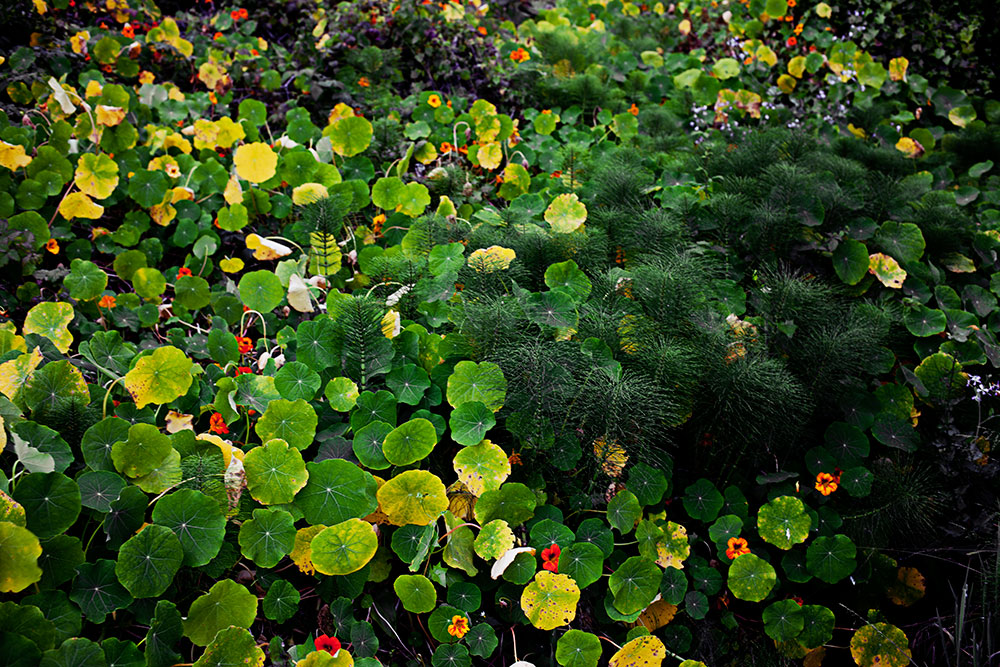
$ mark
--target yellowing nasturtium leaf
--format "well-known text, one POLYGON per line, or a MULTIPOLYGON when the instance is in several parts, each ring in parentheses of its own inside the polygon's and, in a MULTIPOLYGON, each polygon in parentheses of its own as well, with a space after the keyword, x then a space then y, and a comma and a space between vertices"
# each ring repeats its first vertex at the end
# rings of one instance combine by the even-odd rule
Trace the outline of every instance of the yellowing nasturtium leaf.
POLYGON ((275 176, 278 157, 267 144, 258 142, 239 146, 234 153, 234 162, 237 173, 241 178, 254 183, 261 183, 275 176))
POLYGON ((96 118, 97 124, 108 127, 112 127, 121 123, 124 119, 126 115, 126 110, 120 107, 105 105, 97 105, 96 110, 96 118))
POLYGON ((778 77, 777 84, 781 91, 787 94, 791 94, 795 89, 797 82, 795 78, 787 74, 783 74, 778 77))
POLYGON ((516 257, 515 251, 501 246, 494 245, 484 249, 480 248, 471 253, 466 262, 478 272, 485 273, 489 273, 499 270, 506 270, 516 257))
POLYGON ((150 403, 165 404, 185 394, 192 384, 192 361, 178 348, 171 346, 165 346, 156 349, 152 354, 141 358, 125 377, 125 386, 139 409, 150 403))
POLYGON ((907 70, 909 62, 907 58, 903 57, 898 57, 890 60, 889 67, 889 75, 892 81, 901 81, 905 80, 907 70))
POLYGON ((901 137, 895 145, 896 149, 906 154, 907 157, 914 158, 918 157, 923 153, 923 149, 921 145, 913 139, 909 137, 901 137))
POLYGON ((896 580, 892 582, 887 591, 887 595, 894 604, 906 607, 910 606, 924 597, 926 590, 926 583, 924 577, 916 567, 900 567, 897 572, 896 580))
POLYGON ((96 154, 86 153, 81 156, 76 168, 74 182, 84 194, 100 199, 105 199, 112 194, 119 181, 119 172, 118 165, 104 153, 96 154))
POLYGON ((13 401, 21 388, 26 385, 32 374, 43 358, 40 347, 36 347, 32 352, 23 354, 0 365, 0 392, 13 401))
POLYGON ((38 538, 30 531, 21 525, 5 520, 0 522, 0 554, 4 554, 0 559, 0 592, 19 592, 42 578, 42 570, 36 563, 42 551, 38 538))
POLYGON ((305 183, 293 188, 292 200, 295 205, 304 205, 318 200, 327 198, 329 195, 328 189, 323 185, 319 183, 305 183))
POLYGON ((445 485, 436 475, 424 470, 411 470, 402 473, 387 481, 377 492, 377 497, 380 507, 392 524, 400 526, 409 524, 424 525, 436 520, 449 506, 445 485))
POLYGON ((873 273, 884 286, 896 289, 901 288, 908 274, 902 269, 897 261, 891 257, 882 253, 874 253, 869 256, 869 272, 873 273))
POLYGON ((731 563, 728 575, 728 587, 738 599, 754 602, 759 602, 766 598, 775 585, 777 579, 775 570, 770 564, 757 556, 752 554, 744 554, 739 556, 731 563))
POLYGON ((789 60, 787 67, 789 73, 796 78, 801 79, 804 73, 806 66, 806 58, 803 56, 797 56, 789 60))
POLYGON ((811 526, 811 520, 802 501, 792 496, 781 496, 772 500, 760 508, 758 515, 758 531, 763 540, 784 550, 790 549, 796 544, 802 543, 807 539, 809 530, 811 526))
POLYGON ((477 158, 481 166, 489 170, 496 169, 501 163, 503 155, 499 143, 487 143, 480 146, 477 152, 477 158))
POLYGON ((454 459, 454 468, 460 481, 464 483, 472 494, 479 497, 484 491, 499 489, 500 485, 507 479, 511 471, 511 466, 507 456, 503 449, 488 440, 484 440, 477 445, 464 448, 457 453, 454 459))
POLYGON ((223 192, 224 199, 229 206, 243 202, 243 192, 238 180, 235 176, 231 176, 223 192))
POLYGON ((974 262, 969 258, 957 252, 945 253, 940 259, 945 268, 956 273, 974 273, 976 269, 974 262))
POLYGON ((655 562, 662 567, 672 567, 678 569, 683 569, 683 563, 690 554, 690 547, 685 526, 669 521, 663 528, 665 539, 656 543, 657 558, 655 562))
POLYGON ((223 665, 239 665, 243 667, 263 667, 265 660, 265 655, 262 649, 258 647, 254 637, 246 628, 231 626, 219 631, 205 649, 203 655, 194 663, 193 667, 219 667, 223 665))
POLYGON ((570 233, 576 230, 586 221, 588 212, 584 204, 580 201, 575 193, 566 193, 556 197, 547 208, 544 214, 544 218, 556 233, 570 233))
POLYGON ((249 628, 256 617, 258 606, 257 598, 242 585, 230 579, 223 579, 212 586, 209 591, 193 601, 184 624, 184 633, 195 645, 206 646, 215 638, 218 632, 230 627, 249 628))
POLYGON ((94 202, 84 192, 74 192, 65 197, 59 206, 58 211, 65 219, 70 220, 77 218, 98 219, 102 217, 104 211, 104 207, 94 202))
POLYGON ((342 648, 337 652, 336 657, 326 651, 313 651, 307 654, 305 658, 296 663, 296 667, 352 667, 355 663, 353 657, 346 649, 342 648))
POLYGON ((245 264, 243 260, 239 258, 225 258, 219 262, 220 269, 227 273, 236 273, 240 271, 244 268, 245 264))
POLYGON ((666 657, 666 647, 660 639, 652 635, 644 635, 635 638, 627 643, 610 658, 609 667, 658 667, 666 657))
POLYGON ((574 621, 581 591, 572 578, 564 574, 557 574, 544 570, 537 573, 534 580, 522 591, 521 604, 522 610, 533 625, 542 630, 551 630, 574 621))
POLYGON ((316 525, 308 526, 297 531, 293 548, 289 555, 300 571, 306 574, 312 574, 316 571, 312 559, 311 542, 316 535, 328 526, 320 524, 316 525))
POLYGON ((74 308, 68 303, 43 302, 33 307, 26 315, 23 327, 23 334, 38 334, 50 339, 60 352, 67 353, 74 338, 67 328, 74 316, 74 308))
POLYGON ((816 11, 817 15, 823 18, 829 18, 832 14, 832 7, 828 4, 824 2, 820 2, 816 7, 816 11))
POLYGON ((512 549, 515 542, 514 535, 507 522, 501 519, 495 519, 485 524, 480 531, 474 542, 474 550, 481 557, 486 560, 499 558, 506 552, 512 549))
POLYGON ((291 254, 292 249, 282 244, 267 239, 252 233, 247 236, 245 242, 247 248, 254 251, 254 257, 259 260, 274 260, 291 254))
POLYGON ((310 545, 312 562, 318 572, 328 575, 344 575, 361 570, 374 556, 378 547, 378 538, 372 525, 357 518, 352 518, 323 530, 313 538, 310 545))
POLYGON ((344 157, 352 157, 362 152, 370 145, 373 135, 373 126, 367 119, 357 116, 349 116, 338 119, 330 128, 324 131, 324 135, 329 135, 333 151, 344 157))
POLYGON ((32 158, 26 155, 25 148, 18 144, 11 144, 4 141, 0 140, 0 165, 4 166, 12 171, 15 171, 20 168, 25 167, 31 163, 32 158))
POLYGON ((677 613, 677 606, 660 599, 649 605, 640 615, 638 619, 635 623, 635 627, 641 625, 647 628, 650 632, 654 632, 660 628, 670 623, 677 613))
POLYGON ((897 627, 887 623, 876 623, 859 629, 852 638, 850 643, 851 653, 854 660, 859 667, 904 667, 910 664, 912 655, 908 645, 908 640, 904 632, 897 627))

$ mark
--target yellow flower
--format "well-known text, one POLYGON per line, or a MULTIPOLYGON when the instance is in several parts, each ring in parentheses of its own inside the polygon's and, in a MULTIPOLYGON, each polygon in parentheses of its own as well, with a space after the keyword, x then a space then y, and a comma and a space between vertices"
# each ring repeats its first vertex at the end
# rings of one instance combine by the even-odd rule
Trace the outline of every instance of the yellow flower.
POLYGON ((59 244, 56 239, 49 238, 45 245, 45 249, 49 252, 53 254, 58 254, 60 250, 59 244))
POLYGON ((442 102, 440 97, 435 94, 431 94, 427 100, 427 104, 433 108, 437 108, 441 106, 442 102))
POLYGON ((464 616, 456 615, 452 617, 451 622, 447 629, 448 633, 453 636, 460 639, 470 630, 468 619, 464 616))
POLYGON ((825 496, 828 496, 837 490, 839 482, 839 475, 836 477, 830 473, 820 472, 816 478, 815 489, 825 496))

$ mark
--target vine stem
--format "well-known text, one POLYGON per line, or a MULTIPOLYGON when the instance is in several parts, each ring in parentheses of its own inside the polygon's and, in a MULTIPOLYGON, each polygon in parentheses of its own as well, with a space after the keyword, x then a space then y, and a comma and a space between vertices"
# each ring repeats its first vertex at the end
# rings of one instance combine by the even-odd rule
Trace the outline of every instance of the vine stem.
POLYGON ((124 379, 124 375, 114 380, 108 387, 104 398, 102 404, 102 419, 107 417, 107 412, 106 408, 108 399, 113 388, 117 383, 124 379))

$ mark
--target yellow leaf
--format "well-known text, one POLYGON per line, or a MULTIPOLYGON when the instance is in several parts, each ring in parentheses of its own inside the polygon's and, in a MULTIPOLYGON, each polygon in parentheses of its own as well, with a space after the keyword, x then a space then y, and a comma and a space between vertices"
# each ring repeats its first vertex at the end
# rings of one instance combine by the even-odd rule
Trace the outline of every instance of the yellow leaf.
POLYGON ((103 215, 104 207, 93 202, 88 195, 82 192, 74 192, 65 197, 58 209, 59 213, 67 220, 71 220, 75 218, 99 219, 103 215))
POLYGON ((498 143, 488 143, 480 146, 477 152, 477 157, 480 165, 486 169, 491 170, 496 169, 500 165, 503 156, 501 148, 498 143))
POLYGON ((96 80, 91 79, 88 83, 85 89, 85 98, 97 97, 101 96, 103 92, 103 88, 101 84, 96 80))
POLYGON ((789 61, 787 68, 789 73, 795 77, 801 79, 805 70, 806 58, 803 56, 796 56, 789 61))
POLYGON ((660 639, 652 635, 644 635, 631 640, 610 658, 609 667, 659 667, 667 655, 665 646, 660 639))
POLYGON ((771 67, 775 66, 777 63, 777 54, 767 46, 762 44, 757 48, 756 55, 757 59, 765 63, 771 67))
POLYGON ((110 196, 119 183, 118 165, 109 157, 103 153, 97 154, 85 153, 79 160, 74 176, 74 182, 83 194, 100 199, 104 199, 110 196))
POLYGON ((391 339, 399 335, 401 328, 401 318, 399 312, 394 310, 389 310, 381 321, 381 328, 383 333, 387 338, 391 339))
POLYGON ((241 145, 234 154, 234 162, 238 175, 242 178, 253 183, 261 183, 273 177, 276 172, 277 156, 266 143, 254 143, 241 145))
POLYGON ((116 126, 124 120, 126 113, 123 108, 119 107, 104 105, 97 105, 96 110, 96 119, 98 124, 110 127, 116 126))
POLYGON ((225 258, 219 262, 219 265, 222 270, 227 273, 236 273, 242 270, 245 264, 241 258, 225 258))
POLYGON ((294 273, 289 276, 289 284, 287 298, 289 305, 297 311, 303 313, 313 312, 314 310, 310 296, 308 285, 298 274, 294 273))
POLYGON ((231 461, 234 457, 239 461, 244 460, 245 453, 241 450, 217 435, 209 433, 197 434, 196 439, 210 443, 218 447, 222 453, 224 467, 228 469, 230 465, 231 461))
POLYGON ((904 153, 907 157, 914 158, 918 157, 923 154, 923 147, 915 140, 909 137, 902 137, 895 145, 896 149, 904 153))
POLYGON ((869 261, 869 272, 874 274, 883 285, 895 289, 901 288, 906 278, 907 274, 895 259, 882 253, 870 254, 869 261))
POLYGON ((238 141, 244 139, 246 135, 242 125, 235 122, 229 117, 222 117, 215 123, 218 131, 217 145, 224 148, 229 148, 238 141))
POLYGON ((254 252, 254 258, 261 260, 272 260, 289 255, 292 251, 291 248, 279 243, 263 238, 256 234, 251 234, 246 237, 246 247, 254 252))
POLYGON ((34 6, 38 14, 43 15, 46 13, 48 8, 46 2, 43 0, 33 0, 34 6))
POLYGON ((181 413, 173 410, 167 412, 166 421, 166 428, 167 432, 173 434, 183 430, 189 430, 193 431, 193 415, 181 413))
POLYGON ((514 259, 516 255, 514 250, 495 245, 485 249, 480 248, 475 251, 468 257, 467 261, 468 265, 474 268, 477 272, 488 273, 499 270, 507 270, 514 259))
MULTIPOLYGON (((162 226, 167 226, 176 216, 177 210, 169 203, 163 203, 150 207, 149 214, 153 221, 162 226)), ((168 199, 172 194, 168 192, 168 199)))
POLYGON ((897 57, 890 60, 889 67, 889 74, 892 81, 904 81, 909 62, 907 58, 903 57, 897 57))
POLYGON ((197 119, 194 123, 194 146, 199 149, 210 148, 215 148, 218 144, 219 127, 216 123, 203 119, 197 119))
POLYGON ((692 27, 691 21, 687 19, 683 19, 680 23, 678 27, 679 32, 683 35, 687 35, 690 34, 692 27))
POLYGON ((544 570, 537 573, 534 580, 523 589, 520 603, 522 610, 533 625, 542 630, 551 630, 574 621, 581 592, 575 581, 569 575, 557 574, 544 570))
POLYGON ((850 133, 854 136, 859 139, 865 139, 867 136, 866 131, 862 128, 855 127, 854 125, 849 123, 847 128, 850 133))
POLYGON ((0 165, 1 165, 13 171, 26 166, 32 161, 32 158, 27 156, 23 146, 15 144, 10 144, 4 141, 0 140, 0 165))
POLYGON ((647 628, 651 633, 671 622, 675 616, 677 611, 677 606, 660 599, 649 605, 640 615, 636 622, 629 624, 630 627, 636 627, 641 625, 647 628))
POLYGON ((926 584, 924 576, 915 567, 900 567, 897 572, 897 578, 888 588, 887 595, 894 604, 906 607, 910 606, 924 597, 926 590, 926 584))
POLYGON ((797 82, 795 78, 787 74, 783 74, 778 77, 777 84, 780 90, 789 95, 795 89, 797 82))
POLYGON ((223 192, 224 198, 227 204, 231 205, 243 202, 243 192, 238 180, 235 176, 231 176, 223 192))
POLYGON ((292 198, 294 205, 304 205, 318 200, 327 198, 329 195, 327 188, 321 184, 317 183, 306 183, 293 188, 292 198))
POLYGON ((220 82, 226 82, 229 78, 224 70, 218 64, 211 62, 205 62, 199 67, 198 74, 198 78, 210 89, 215 89, 220 82))
POLYGON ((68 352, 73 341, 73 337, 68 328, 74 316, 74 310, 71 304, 63 302, 42 302, 32 308, 25 317, 22 331, 25 336, 32 333, 41 335, 51 340, 58 350, 64 354, 68 352))
POLYGON ((14 400, 17 394, 26 383, 42 360, 42 355, 40 347, 36 347, 31 353, 21 355, 0 365, 0 392, 8 398, 14 400))
POLYGON ((316 570, 311 558, 311 544, 312 540, 316 535, 327 527, 320 524, 306 527, 299 529, 296 534, 293 548, 289 555, 292 560, 303 574, 313 574, 316 570))
POLYGON ((832 10, 831 6, 824 2, 820 2, 816 7, 817 15, 823 18, 829 18, 832 14, 832 10))
POLYGON ((182 186, 178 186, 173 188, 169 197, 170 201, 169 203, 176 203, 180 201, 194 201, 194 191, 190 188, 182 186))
POLYGON ((352 117, 355 115, 353 108, 344 103, 338 103, 331 111, 328 118, 328 124, 332 125, 337 121, 343 118, 352 117))
MULTIPOLYGON (((74 53, 81 55, 86 55, 87 49, 87 41, 89 40, 90 36, 88 31, 81 31, 70 37, 71 48, 74 53)), ((91 83, 96 83, 99 88, 100 84, 95 80, 91 80, 91 83)), ((90 87, 88 83, 88 88, 90 87)), ((88 97, 90 97, 88 92, 88 97)))

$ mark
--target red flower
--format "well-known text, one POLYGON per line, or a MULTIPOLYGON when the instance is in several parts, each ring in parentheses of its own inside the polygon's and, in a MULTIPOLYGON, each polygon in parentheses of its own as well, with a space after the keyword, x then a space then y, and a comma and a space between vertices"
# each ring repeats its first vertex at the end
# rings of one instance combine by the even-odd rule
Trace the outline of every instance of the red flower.
POLYGON ((213 36, 213 40, 218 40, 223 38, 224 36, 222 32, 216 32, 213 36))
POLYGON ((223 416, 217 412, 210 417, 210 431, 217 434, 227 434, 230 432, 225 422, 223 416))
POLYGON ((326 651, 335 657, 341 648, 341 643, 336 637, 330 637, 325 634, 315 637, 314 644, 317 651, 326 651))
POLYGON ((792 36, 786 40, 786 46, 791 47, 793 47, 797 45, 797 41, 796 37, 792 36))
POLYGON ((243 374, 253 374, 251 367, 245 366, 238 366, 235 372, 235 377, 243 374))
POLYGON ((122 35, 128 38, 132 38, 135 36, 134 29, 129 23, 126 23, 122 30, 122 35))
POLYGON ((192 272, 188 267, 183 267, 178 270, 177 279, 187 276, 192 276, 192 272))
POLYGON ((561 550, 558 544, 553 543, 550 547, 543 549, 541 556, 543 561, 543 568, 554 573, 558 573, 558 563, 561 550))
POLYGON ((238 344, 238 350, 240 354, 247 354, 251 352, 253 344, 250 338, 246 337, 236 336, 236 340, 238 344))

